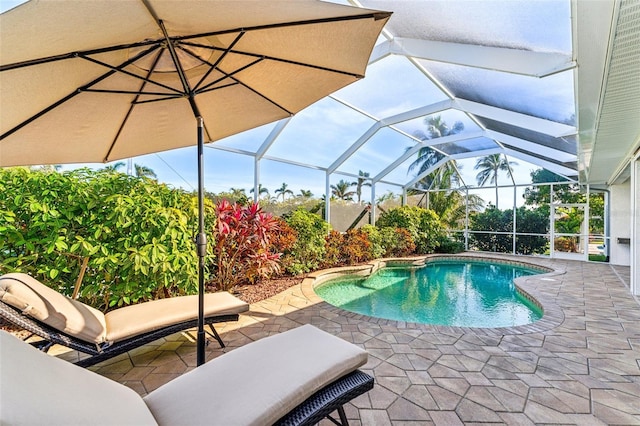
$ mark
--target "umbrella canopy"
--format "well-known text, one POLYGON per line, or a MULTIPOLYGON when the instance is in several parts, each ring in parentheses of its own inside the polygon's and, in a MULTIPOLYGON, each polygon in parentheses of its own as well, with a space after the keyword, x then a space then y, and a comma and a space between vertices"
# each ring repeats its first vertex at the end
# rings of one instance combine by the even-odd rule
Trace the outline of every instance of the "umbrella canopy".
POLYGON ((370 53, 390 13, 363 9, 311 0, 280 1, 206 0, 37 1, 33 0, 0 15, 0 166, 97 162, 104 162, 198 144, 198 193, 200 212, 196 248, 199 259, 199 312, 197 364, 204 363, 204 329, 203 302, 206 247, 203 206, 203 144, 292 115, 326 95, 363 77, 370 53))
POLYGON ((31 1, 0 15, 0 166, 38 164, 105 162, 194 144, 195 110, 204 120, 205 141, 212 141, 292 115, 326 95, 362 77, 373 45, 390 14, 312 0, 279 1, 197 0, 126 0, 115 3, 108 1, 31 1))

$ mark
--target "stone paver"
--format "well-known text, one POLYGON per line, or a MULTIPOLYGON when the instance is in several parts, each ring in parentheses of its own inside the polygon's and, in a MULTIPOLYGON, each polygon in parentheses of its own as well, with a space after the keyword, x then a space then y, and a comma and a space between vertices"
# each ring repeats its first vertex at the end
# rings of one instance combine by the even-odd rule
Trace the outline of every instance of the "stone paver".
MULTIPOLYGON (((376 378, 374 390, 346 405, 345 410, 352 425, 382 425, 531 424, 640 424, 640 304, 628 293, 629 268, 603 264, 521 257, 501 256, 501 259, 531 263, 554 269, 553 273, 524 277, 516 283, 542 304, 545 314, 541 320, 531 325, 496 329, 471 329, 423 325, 375 319, 342 311, 323 302, 313 292, 308 282, 252 306, 251 311, 237 322, 216 326, 228 347, 222 351, 214 342, 207 346, 207 360, 263 337, 309 323, 362 347, 370 353, 370 360, 362 369, 376 378)), ((143 395, 195 367, 195 334, 188 330, 90 368, 100 374, 125 384, 143 395)), ((62 357, 72 360, 77 354, 64 353, 62 357)))

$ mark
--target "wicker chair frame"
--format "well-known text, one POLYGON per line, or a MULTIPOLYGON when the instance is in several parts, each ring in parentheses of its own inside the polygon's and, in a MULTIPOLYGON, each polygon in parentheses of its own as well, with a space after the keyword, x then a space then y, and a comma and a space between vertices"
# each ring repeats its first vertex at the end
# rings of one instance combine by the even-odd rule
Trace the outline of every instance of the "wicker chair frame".
POLYGON ((357 370, 349 374, 340 378, 321 389, 276 422, 275 425, 280 426, 310 426, 316 424, 325 418, 340 426, 348 426, 348 421, 344 409, 344 404, 372 389, 374 385, 374 378, 359 370, 357 370), (337 410, 339 416, 339 420, 330 415, 337 410))
MULTIPOLYGON (((144 333, 116 343, 99 345, 84 341, 64 333, 43 323, 23 314, 17 309, 5 303, 0 300, 0 317, 32 334, 27 339, 35 335, 44 339, 30 344, 45 352, 56 343, 89 355, 74 363, 82 367, 88 367, 166 336, 191 328, 197 327, 198 319, 178 323, 144 333)), ((209 334, 219 343, 221 347, 225 347, 224 343, 212 324, 223 322, 239 320, 239 314, 205 316, 205 324, 209 326, 211 331, 209 334)))

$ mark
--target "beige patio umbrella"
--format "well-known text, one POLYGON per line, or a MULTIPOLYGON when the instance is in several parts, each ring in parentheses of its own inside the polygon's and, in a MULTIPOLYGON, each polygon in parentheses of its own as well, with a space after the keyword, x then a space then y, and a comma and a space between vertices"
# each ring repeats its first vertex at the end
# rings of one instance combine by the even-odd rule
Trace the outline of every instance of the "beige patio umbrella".
MULTIPOLYGON (((310 0, 121 0, 116 2, 103 0, 36 1, 32 0, 0 15, 0 166, 104 162, 198 144, 199 195, 201 211, 196 245, 199 258, 199 290, 203 295, 206 246, 203 212, 203 144, 292 115, 326 95, 363 77, 370 53, 390 13, 310 0)), ((204 334, 201 296, 198 335, 198 366, 204 362, 204 334)))

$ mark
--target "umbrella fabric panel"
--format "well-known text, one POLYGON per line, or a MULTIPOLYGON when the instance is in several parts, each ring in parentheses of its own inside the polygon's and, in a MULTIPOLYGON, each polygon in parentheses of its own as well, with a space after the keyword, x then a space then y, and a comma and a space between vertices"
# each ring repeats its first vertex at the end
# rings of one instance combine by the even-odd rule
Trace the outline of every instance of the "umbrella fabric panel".
POLYGON ((156 23, 146 9, 142 1, 132 0, 113 2, 104 2, 81 0, 69 0, 61 1, 43 0, 37 1, 31 0, 0 15, 0 60, 2 64, 15 63, 45 57, 121 44, 128 44, 151 37, 156 38, 160 36, 156 23))
MULTIPOLYGON (((3 64, 14 63, 39 58, 118 45, 123 45, 162 38, 162 33, 142 0, 120 0, 116 2, 107 1, 75 0, 58 1, 52 0, 31 0, 0 15, 0 59, 3 64)), ((361 9, 312 0, 269 1, 241 0, 199 0, 195 1, 177 0, 148 0, 158 17, 164 20, 169 34, 173 36, 231 31, 258 26, 266 26, 312 19, 318 20, 342 16, 353 16, 377 12, 367 9, 361 9)))
POLYGON ((184 81, 175 70, 171 52, 157 24, 143 36, 140 29, 148 29, 149 10, 138 8, 142 2, 130 0, 110 4, 114 10, 109 14, 103 2, 29 2, 2 15, 0 31, 3 52, 0 79, 0 108, 3 112, 0 118, 0 166, 84 162, 104 162, 193 145, 195 123, 194 105, 204 119, 206 141, 213 141, 292 115, 324 96, 362 77, 373 45, 387 18, 387 14, 346 21, 325 22, 323 18, 360 16, 371 11, 307 0, 246 2, 217 0, 181 2, 172 1, 150 2, 157 16, 166 16, 166 30, 184 73, 184 81), (95 12, 106 13, 101 19, 110 22, 121 18, 123 11, 129 11, 118 26, 99 26, 92 18, 95 12), (44 26, 48 12, 70 25, 58 35, 59 25, 44 26), (27 22, 24 39, 16 40, 18 18, 27 22), (135 23, 129 15, 140 14, 134 37, 123 36, 135 23), (92 50, 106 47, 111 42, 119 43, 112 50, 92 50), (57 56, 74 50, 84 51, 75 55, 57 56), (241 27, 263 25, 258 29, 237 30, 241 27), (32 26, 43 24, 41 33, 34 32, 32 26), (27 66, 14 66, 16 61, 30 61, 27 66), (314 18, 312 23, 288 24, 314 18), (92 16, 86 23, 80 17, 84 14, 92 16), (38 37, 52 37, 50 44, 38 37), (186 36, 192 30, 199 36, 186 36), (15 44, 4 46, 8 40, 15 44))

